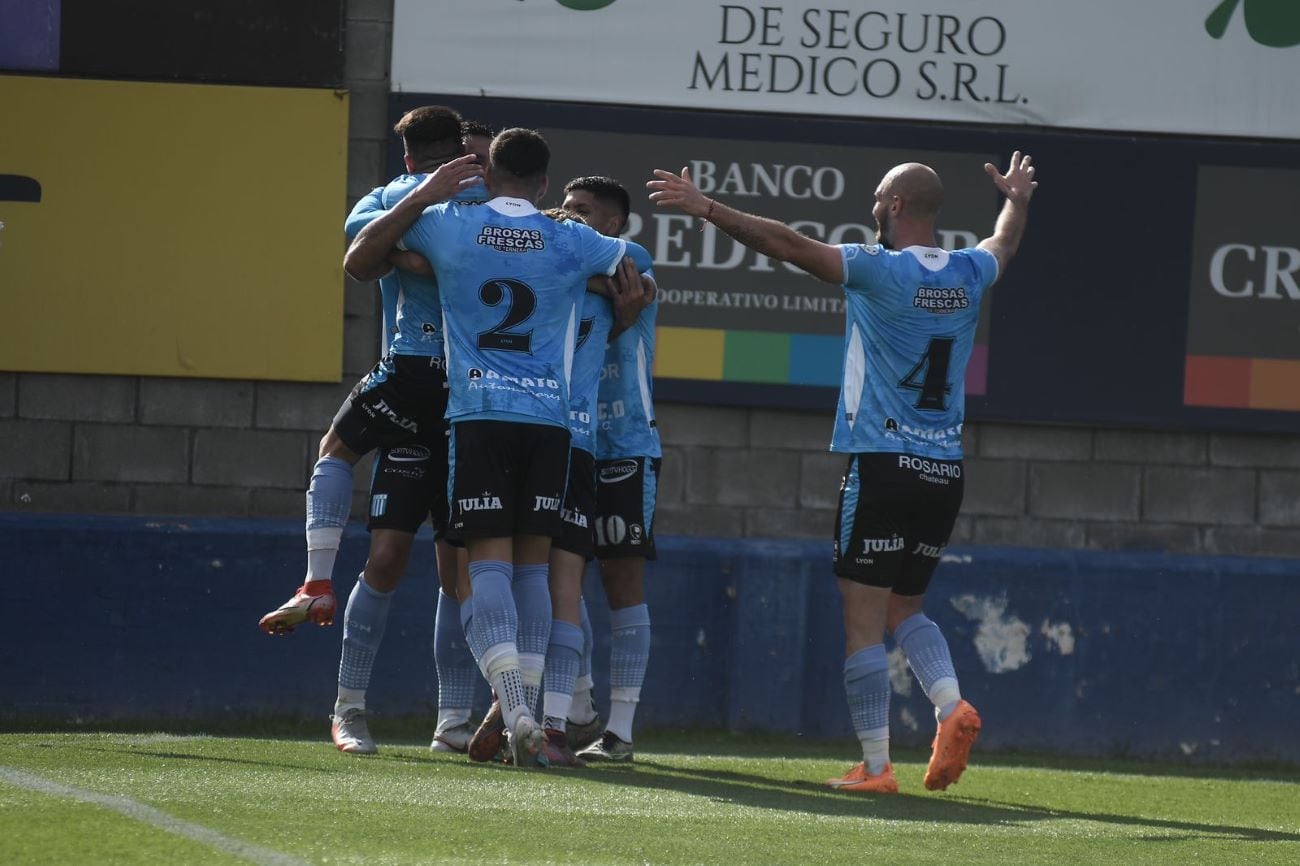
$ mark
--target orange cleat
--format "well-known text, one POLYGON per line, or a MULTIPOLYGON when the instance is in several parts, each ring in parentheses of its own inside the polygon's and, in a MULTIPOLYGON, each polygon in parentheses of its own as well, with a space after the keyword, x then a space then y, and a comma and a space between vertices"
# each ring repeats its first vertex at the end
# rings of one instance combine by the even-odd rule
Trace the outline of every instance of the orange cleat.
POLYGON ((848 791, 864 793, 897 794, 899 789, 891 764, 887 764, 881 773, 874 775, 868 775, 864 762, 859 762, 850 769, 843 777, 827 780, 826 784, 834 789, 848 791))
POLYGON ((281 635, 291 633, 296 626, 309 621, 321 626, 331 626, 336 610, 336 602, 331 583, 322 580, 303 584, 290 600, 275 610, 263 616, 259 622, 259 627, 269 635, 281 635))
POLYGON ((981 729, 981 719, 974 707, 962 699, 953 712, 939 724, 932 746, 932 754, 924 780, 925 788, 932 791, 943 790, 958 781, 967 765, 970 750, 981 729))

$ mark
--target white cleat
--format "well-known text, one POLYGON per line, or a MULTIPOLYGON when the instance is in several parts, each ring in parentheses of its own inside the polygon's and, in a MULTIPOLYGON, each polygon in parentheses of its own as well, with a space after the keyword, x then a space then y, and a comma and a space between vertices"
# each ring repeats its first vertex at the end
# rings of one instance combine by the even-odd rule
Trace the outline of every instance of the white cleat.
POLYGON ((431 750, 435 752, 454 753, 465 754, 468 750, 470 741, 473 735, 468 722, 453 726, 449 726, 436 732, 430 746, 431 750))
POLYGON ((544 767, 549 764, 545 752, 545 732, 531 716, 525 713, 517 721, 511 732, 510 743, 510 750, 513 764, 517 767, 544 767))
POLYGON ((331 716, 331 735, 334 743, 340 751, 351 754, 364 755, 377 754, 377 747, 369 732, 364 709, 359 708, 351 708, 338 715, 331 716))

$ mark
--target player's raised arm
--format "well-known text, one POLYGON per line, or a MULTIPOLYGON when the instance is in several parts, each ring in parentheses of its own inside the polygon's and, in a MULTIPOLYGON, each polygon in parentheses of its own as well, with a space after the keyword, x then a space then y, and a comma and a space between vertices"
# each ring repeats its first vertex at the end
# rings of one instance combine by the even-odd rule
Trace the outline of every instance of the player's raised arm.
POLYGON ((818 278, 839 286, 844 282, 842 254, 838 247, 826 244, 801 234, 783 223, 733 209, 703 195, 691 180, 688 168, 683 168, 680 176, 661 169, 654 170, 655 179, 645 184, 653 191, 648 197, 659 207, 672 207, 710 222, 738 242, 771 258, 792 263, 818 278))
POLYGON ((463 188, 482 178, 482 168, 473 154, 467 154, 442 165, 392 208, 375 219, 358 234, 344 258, 345 270, 356 279, 364 281, 378 278, 389 271, 388 255, 418 218, 426 207, 452 198, 463 188))
POLYGON ((984 168, 1006 200, 1000 213, 992 236, 981 241, 978 246, 994 255, 998 262, 998 278, 1002 276, 1017 251, 1027 224, 1029 202, 1038 184, 1033 178, 1035 170, 1030 156, 1016 151, 1012 155, 1009 169, 1004 176, 993 164, 986 163, 984 168))

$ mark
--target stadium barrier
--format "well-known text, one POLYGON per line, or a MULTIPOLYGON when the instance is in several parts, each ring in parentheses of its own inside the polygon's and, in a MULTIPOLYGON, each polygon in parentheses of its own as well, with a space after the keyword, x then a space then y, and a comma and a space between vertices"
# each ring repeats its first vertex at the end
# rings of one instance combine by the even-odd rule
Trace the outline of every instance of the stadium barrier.
MULTIPOLYGON (((1300 764, 1300 741, 1293 735, 1300 712, 1300 560, 965 547, 945 553, 926 610, 948 636, 964 693, 985 717, 981 749, 1231 763, 1262 761, 1300 764)), ((257 618, 287 597, 304 569, 302 529, 298 522, 26 515, 0 514, 0 561, 5 562, 8 633, 0 648, 8 689, 0 716, 6 726, 42 719, 110 720, 321 715, 332 707, 344 602, 353 580, 337 579, 341 620, 332 628, 305 627, 276 640, 257 631, 257 618)), ((826 542, 674 538, 659 539, 659 559, 649 567, 647 593, 653 626, 652 655, 637 726, 787 732, 810 737, 852 736, 843 694, 841 612, 826 542)), ((436 586, 431 539, 418 538, 411 575, 399 590, 370 691, 370 708, 379 716, 429 716, 437 703, 431 643, 436 586)), ((929 704, 891 643, 892 727, 895 743, 924 746, 933 733, 929 704)), ((594 569, 585 585, 597 638, 595 665, 598 699, 607 693, 608 616, 594 569)), ((356 574, 365 560, 365 531, 355 525, 346 532, 336 575, 356 574)))

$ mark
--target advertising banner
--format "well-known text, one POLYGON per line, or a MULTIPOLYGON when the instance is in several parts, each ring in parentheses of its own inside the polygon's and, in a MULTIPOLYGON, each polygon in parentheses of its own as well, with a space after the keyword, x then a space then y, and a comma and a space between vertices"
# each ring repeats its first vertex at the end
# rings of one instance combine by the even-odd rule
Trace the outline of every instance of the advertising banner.
POLYGON ((1034 0, 934 0, 919 9, 910 3, 826 5, 813 0, 750 3, 679 0, 395 0, 392 71, 393 90, 666 107, 1212 135, 1300 138, 1300 3, 1290 0, 1096 0, 1086 3, 1034 0))
POLYGON ((1187 405, 1300 411, 1300 207, 1300 172, 1208 166, 1199 171, 1186 360, 1185 399, 1187 405))
MULTIPOLYGON (((447 104, 498 129, 516 125, 539 129, 552 145, 550 189, 542 204, 559 205, 565 180, 582 175, 609 175, 621 181, 632 197, 628 234, 653 256, 661 294, 655 376, 657 400, 833 411, 841 375, 844 326, 843 291, 734 244, 714 228, 650 203, 644 186, 655 168, 689 169, 710 196, 743 210, 788 222, 823 242, 852 243, 873 239, 872 197, 882 174, 896 163, 916 160, 937 168, 947 192, 938 223, 938 241, 949 249, 969 246, 992 232, 1001 200, 981 167, 988 161, 1003 167, 1015 148, 1033 154, 1039 181, 1024 242, 1011 266, 983 301, 975 349, 967 373, 967 409, 970 419, 1180 429, 1300 431, 1300 336, 1300 142, 1212 141, 807 118, 469 97, 435 94, 394 94, 389 120, 420 104, 447 104)), ((390 170, 402 172, 400 143, 391 143, 390 170)))
POLYGON ((340 378, 342 331, 341 215, 345 205, 348 100, 331 91, 140 83, 0 76, 0 224, 0 370, 18 371, 330 381, 340 378))
MULTIPOLYGON (((690 136, 638 135, 614 132, 549 129, 546 135, 553 149, 552 179, 558 190, 568 178, 595 173, 629 180, 637 196, 626 236, 647 248, 662 279, 657 376, 673 379, 839 387, 846 305, 841 287, 824 283, 787 264, 771 261, 690 217, 649 207, 636 187, 653 166, 688 167, 702 191, 792 225, 830 243, 875 243, 875 226, 870 214, 875 186, 890 167, 912 159, 928 162, 945 177, 952 206, 944 210, 939 232, 939 242, 950 249, 970 246, 989 231, 999 202, 981 166, 994 154, 933 152, 760 141, 731 141, 690 136)), ((981 340, 973 353, 967 393, 984 394, 988 345, 981 340)), ((982 309, 986 335, 991 296, 982 309)))

